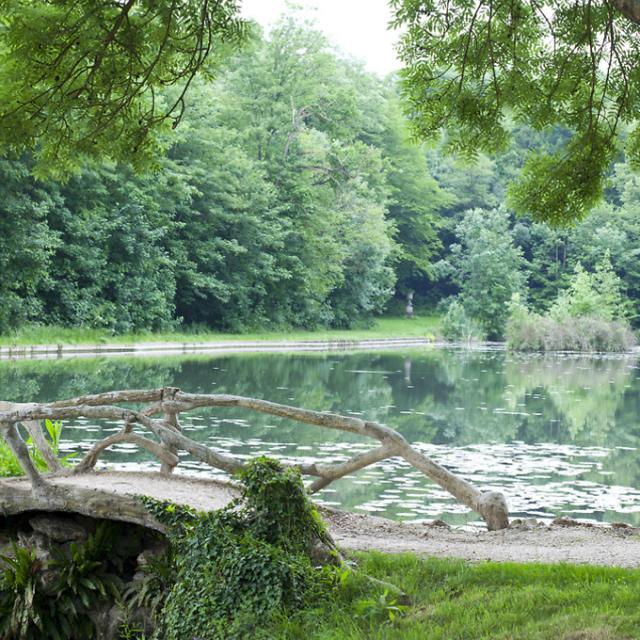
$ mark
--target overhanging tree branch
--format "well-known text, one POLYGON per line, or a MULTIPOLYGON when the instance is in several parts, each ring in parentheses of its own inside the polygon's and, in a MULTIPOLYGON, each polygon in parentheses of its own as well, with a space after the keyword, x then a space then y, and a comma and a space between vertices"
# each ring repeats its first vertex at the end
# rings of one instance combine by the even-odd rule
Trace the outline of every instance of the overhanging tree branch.
POLYGON ((176 127, 183 112, 185 94, 197 74, 214 68, 226 54, 244 42, 248 25, 238 17, 238 0, 128 0, 121 2, 106 0, 79 0, 42 3, 38 0, 0 0, 0 13, 3 22, 0 31, 0 148, 35 151, 43 172, 64 173, 85 156, 132 160, 139 165, 151 160, 162 126, 167 122, 176 127), (176 86, 174 97, 166 96, 166 103, 157 99, 158 94, 176 86))
POLYGON ((394 26, 405 29, 399 51, 405 65, 402 75, 407 112, 419 137, 440 139, 444 127, 449 151, 473 157, 479 152, 491 154, 507 149, 511 133, 505 121, 526 124, 539 131, 561 128, 571 136, 546 154, 534 150, 526 160, 521 173, 509 189, 509 203, 520 212, 551 223, 567 223, 583 217, 602 197, 606 172, 617 153, 624 151, 630 161, 640 160, 640 81, 635 64, 640 57, 640 0, 553 0, 480 0, 470 3, 463 0, 390 0, 396 14, 394 26))

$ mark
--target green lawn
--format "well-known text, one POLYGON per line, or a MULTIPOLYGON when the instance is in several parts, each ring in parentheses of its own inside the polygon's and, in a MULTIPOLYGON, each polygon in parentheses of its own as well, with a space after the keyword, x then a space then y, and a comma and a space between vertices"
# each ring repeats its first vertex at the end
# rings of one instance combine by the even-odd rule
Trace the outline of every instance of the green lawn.
POLYGON ((270 637, 282 640, 463 640, 622 640, 640 638, 640 571, 586 566, 500 563, 484 563, 474 564, 451 560, 421 559, 412 555, 393 556, 376 553, 356 555, 360 571, 400 586, 412 597, 413 603, 403 616, 392 622, 385 604, 367 604, 366 600, 374 597, 370 585, 359 579, 348 582, 334 603, 315 610, 309 610, 281 622, 277 628, 269 631, 270 637))
POLYGON ((404 337, 433 337, 439 332, 440 316, 425 316, 412 318, 378 318, 371 327, 366 329, 305 331, 299 330, 243 333, 189 332, 131 334, 113 336, 105 330, 91 329, 71 329, 53 326, 49 327, 27 326, 9 335, 0 336, 0 345, 76 344, 92 344, 150 342, 256 341, 301 340, 350 340, 404 337))

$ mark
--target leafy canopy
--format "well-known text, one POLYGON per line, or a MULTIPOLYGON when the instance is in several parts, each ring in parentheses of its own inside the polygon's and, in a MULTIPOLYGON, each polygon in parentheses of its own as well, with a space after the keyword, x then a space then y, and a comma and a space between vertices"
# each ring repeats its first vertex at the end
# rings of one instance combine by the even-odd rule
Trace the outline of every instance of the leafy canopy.
POLYGON ((571 133, 552 150, 530 152, 518 177, 510 186, 509 195, 511 206, 540 220, 563 223, 579 219, 602 198, 605 175, 613 159, 623 149, 632 163, 640 163, 640 130, 636 123, 640 115, 640 72, 636 62, 640 54, 640 2, 636 0, 570 0, 390 0, 395 12, 394 26, 406 28, 399 50, 406 67, 403 72, 404 93, 416 133, 422 137, 436 137, 444 129, 449 150, 471 157, 479 151, 494 153, 508 148, 511 122, 526 123, 538 131, 561 127, 571 133))
POLYGON ((64 173, 75 166, 82 156, 135 159, 139 164, 152 159, 162 125, 177 125, 184 109, 184 95, 195 75, 208 64, 210 69, 227 50, 242 42, 246 35, 246 24, 237 17, 237 0, 123 0, 116 2, 109 0, 0 0, 0 148, 16 151, 36 150, 41 173, 64 173), (173 86, 178 88, 177 95, 166 101, 162 90, 173 86))

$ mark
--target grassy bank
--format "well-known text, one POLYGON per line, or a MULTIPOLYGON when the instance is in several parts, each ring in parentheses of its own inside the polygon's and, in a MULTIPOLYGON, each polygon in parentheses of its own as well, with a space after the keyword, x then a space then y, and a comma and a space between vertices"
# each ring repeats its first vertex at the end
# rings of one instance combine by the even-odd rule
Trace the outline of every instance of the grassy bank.
POLYGON ((471 564, 453 560, 421 559, 412 555, 393 556, 375 553, 357 555, 358 564, 363 572, 402 587, 413 599, 413 605, 392 621, 393 603, 374 601, 370 585, 358 580, 343 589, 337 601, 320 609, 308 610, 296 617, 282 621, 279 627, 270 631, 271 637, 283 640, 508 640, 619 640, 640 638, 640 570, 564 565, 490 563, 471 564))
POLYGON ((411 318, 378 318, 371 327, 365 329, 333 330, 322 329, 309 331, 299 330, 259 331, 248 333, 235 333, 180 331, 165 333, 150 333, 114 335, 105 330, 94 329, 68 328, 53 326, 26 326, 9 335, 0 336, 0 345, 81 344, 125 344, 149 342, 214 342, 237 341, 271 341, 290 340, 294 341, 319 340, 358 340, 387 338, 432 337, 439 332, 440 319, 437 315, 411 318))

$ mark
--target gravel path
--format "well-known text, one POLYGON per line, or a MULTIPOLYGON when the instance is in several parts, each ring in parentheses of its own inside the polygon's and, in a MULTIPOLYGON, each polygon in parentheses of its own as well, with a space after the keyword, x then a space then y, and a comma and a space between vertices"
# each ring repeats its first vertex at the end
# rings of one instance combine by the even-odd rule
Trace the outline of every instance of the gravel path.
POLYGON ((339 546, 353 550, 376 550, 392 553, 411 552, 427 556, 459 558, 472 561, 486 560, 520 562, 570 563, 628 567, 640 567, 640 529, 628 527, 599 527, 560 520, 554 525, 515 523, 508 529, 498 532, 457 530, 432 524, 417 525, 405 524, 371 516, 335 511, 323 511, 331 532, 339 546))
MULTIPOLYGON (((558 521, 552 525, 514 522, 509 529, 498 532, 455 530, 442 523, 420 524, 405 524, 373 516, 357 514, 320 507, 321 512, 336 542, 346 550, 375 550, 392 553, 412 552, 427 556, 452 557, 474 561, 559 562, 627 567, 640 567, 640 529, 623 526, 617 527, 599 527, 579 524, 572 521, 558 521)), ((145 495, 189 505, 201 510, 218 509, 228 503, 237 493, 230 484, 177 474, 169 478, 153 473, 108 471, 49 479, 57 485, 90 487, 100 492, 133 495, 145 495)), ((27 480, 15 478, 0 481, 6 488, 26 486, 27 480)))

